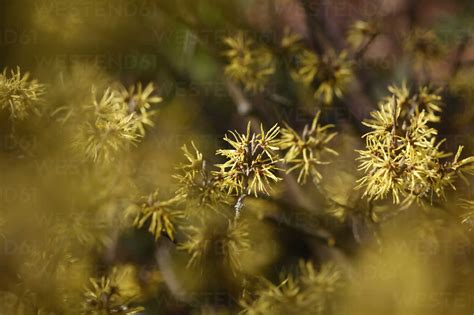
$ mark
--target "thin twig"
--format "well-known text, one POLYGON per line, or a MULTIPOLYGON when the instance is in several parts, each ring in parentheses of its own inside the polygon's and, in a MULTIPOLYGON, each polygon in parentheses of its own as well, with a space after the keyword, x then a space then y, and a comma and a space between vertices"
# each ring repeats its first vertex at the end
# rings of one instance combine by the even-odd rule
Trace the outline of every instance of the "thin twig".
POLYGON ((244 204, 244 199, 245 199, 247 195, 246 193, 242 193, 239 197, 234 207, 235 213, 234 221, 238 221, 240 217, 242 208, 243 208, 244 204))
POLYGON ((324 50, 325 50, 322 44, 324 41, 322 34, 320 32, 322 29, 321 24, 316 17, 316 13, 311 3, 311 0, 299 0, 305 12, 305 19, 307 30, 309 34, 310 44, 311 44, 311 48, 319 54, 323 54, 324 50))
POLYGON ((468 44, 470 40, 470 35, 466 35, 461 38, 461 39, 460 43, 459 43, 457 48, 455 57, 451 72, 451 78, 455 78, 455 77, 459 71, 463 63, 462 62, 462 58, 467 48, 468 44))
POLYGON ((370 46, 379 34, 378 32, 371 35, 371 36, 365 44, 356 52, 354 57, 356 61, 357 60, 360 60, 364 55, 370 46))

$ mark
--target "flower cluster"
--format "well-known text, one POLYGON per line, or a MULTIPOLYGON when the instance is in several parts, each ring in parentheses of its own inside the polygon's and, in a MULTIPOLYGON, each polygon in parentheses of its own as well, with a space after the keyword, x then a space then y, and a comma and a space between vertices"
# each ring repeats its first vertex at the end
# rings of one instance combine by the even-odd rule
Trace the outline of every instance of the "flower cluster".
POLYGON ((141 199, 145 199, 141 206, 141 207, 135 217, 134 224, 137 228, 141 228, 148 222, 149 224, 148 231, 153 234, 156 241, 164 234, 172 240, 174 240, 175 226, 184 216, 184 212, 180 209, 179 204, 180 200, 179 196, 166 200, 161 200, 157 191, 153 193, 141 199))
POLYGON ((257 197, 260 193, 269 194, 269 189, 271 185, 281 180, 277 172, 283 170, 283 166, 288 165, 287 172, 299 170, 298 181, 301 185, 307 182, 308 177, 312 177, 314 183, 318 183, 322 176, 318 169, 319 165, 329 163, 325 158, 330 155, 334 156, 338 153, 328 146, 329 142, 336 136, 337 132, 331 132, 332 125, 324 125, 319 124, 320 112, 314 118, 311 125, 306 125, 300 134, 287 125, 283 129, 276 125, 265 131, 261 125, 259 133, 251 132, 250 122, 247 126, 246 133, 230 132, 230 137, 226 135, 223 139, 232 147, 228 149, 219 149, 216 153, 227 160, 223 163, 215 165, 219 170, 210 171, 202 155, 193 143, 193 153, 184 145, 183 149, 187 162, 178 168, 179 172, 174 177, 178 182, 177 195, 186 201, 188 208, 197 209, 204 207, 217 209, 219 205, 229 204, 229 197, 238 197, 236 208, 237 213, 242 205, 242 199, 249 195, 257 197))
POLYGON ((425 61, 434 60, 439 58, 443 55, 444 48, 439 38, 433 31, 417 28, 411 33, 406 37, 404 45, 407 52, 414 58, 416 63, 421 63, 425 61))
POLYGON ((297 275, 290 274, 278 285, 266 281, 264 288, 260 289, 255 292, 255 298, 242 301, 244 315, 258 315, 269 314, 273 315, 292 314, 324 314, 328 307, 335 292, 342 284, 343 276, 340 270, 334 264, 323 264, 318 272, 311 262, 300 261, 297 275))
POLYGON ((311 176, 314 182, 318 182, 322 177, 317 168, 322 164, 327 164, 330 162, 324 160, 324 154, 335 155, 339 153, 328 147, 328 143, 335 137, 337 133, 329 131, 334 125, 328 125, 322 126, 319 124, 320 112, 318 112, 314 118, 311 125, 305 126, 301 135, 293 129, 287 125, 281 129, 281 138, 279 144, 280 150, 286 150, 283 161, 291 166, 287 171, 299 170, 298 182, 303 184, 307 182, 307 178, 311 176))
POLYGON ((114 159, 118 152, 125 151, 130 145, 139 141, 145 134, 145 125, 153 126, 153 122, 149 118, 157 112, 150 109, 152 104, 160 103, 161 98, 152 95, 154 88, 152 84, 147 85, 143 90, 141 83, 136 86, 132 86, 128 90, 121 86, 117 89, 107 89, 99 99, 97 97, 97 92, 94 88, 92 91, 92 102, 83 107, 88 118, 86 122, 81 126, 77 135, 76 144, 84 153, 86 158, 95 161, 107 162, 114 159))
POLYGON ((378 26, 374 21, 370 21, 356 20, 350 27, 348 31, 347 37, 347 41, 349 45, 350 45, 352 49, 356 49, 360 47, 365 43, 366 43, 372 39, 379 33, 378 26))
POLYGON ((214 173, 208 170, 207 166, 202 154, 192 142, 194 153, 189 151, 188 147, 185 145, 182 149, 187 162, 178 167, 179 173, 173 176, 178 182, 177 195, 186 200, 187 204, 188 214, 194 212, 193 210, 205 207, 214 209, 220 204, 226 202, 225 194, 221 190, 219 178, 216 177, 214 173))
POLYGON ((232 137, 225 136, 224 140, 231 145, 232 149, 221 149, 216 152, 227 159, 225 163, 216 165, 221 169, 215 174, 221 178, 223 188, 227 190, 229 194, 246 195, 252 194, 256 196, 260 192, 268 194, 268 188, 271 182, 277 182, 281 180, 275 173, 278 169, 277 164, 280 160, 277 152, 279 149, 279 141, 278 136, 281 129, 276 125, 265 132, 262 125, 260 133, 252 133, 250 122, 244 135, 237 132, 230 132, 232 137))
POLYGON ((230 130, 230 135, 223 138, 232 148, 216 150, 216 155, 226 158, 223 163, 214 165, 217 169, 209 170, 203 155, 192 142, 192 151, 186 145, 182 148, 186 161, 177 168, 178 173, 173 176, 177 182, 176 194, 170 199, 161 202, 156 192, 144 198, 145 202, 141 204, 133 224, 140 229, 149 221, 149 231, 158 239, 163 233, 173 241, 177 226, 187 235, 186 240, 178 245, 180 249, 190 253, 189 266, 197 264, 205 258, 214 255, 216 247, 233 273, 241 269, 239 254, 249 248, 248 228, 244 221, 239 220, 244 200, 247 196, 258 197, 261 192, 268 195, 271 185, 281 180, 277 173, 285 165, 291 165, 287 171, 301 170, 297 181, 304 184, 310 175, 316 183, 322 177, 317 169, 318 165, 329 163, 323 159, 326 154, 337 155, 335 151, 329 148, 328 144, 337 133, 328 131, 334 126, 330 125, 323 126, 319 124, 320 112, 313 119, 312 125, 306 125, 301 135, 287 125, 281 129, 277 124, 266 131, 261 124, 259 132, 252 132, 250 122, 245 133, 230 130), (185 227, 183 219, 200 221, 200 224, 185 227), (234 210, 234 220, 230 220, 230 209, 234 210), (206 212, 212 208, 213 212, 206 212), (228 206, 234 203, 234 207, 228 206))
POLYGON ((332 52, 319 56, 302 45, 300 36, 288 33, 283 38, 281 44, 289 56, 291 63, 290 74, 295 81, 307 86, 315 88, 314 97, 320 100, 325 104, 332 104, 335 96, 341 98, 343 95, 343 91, 352 76, 352 64, 347 57, 347 52, 343 51, 338 54, 332 52))
POLYGON ((87 121, 80 127, 75 144, 84 152, 86 158, 95 161, 107 161, 112 160, 116 153, 125 149, 132 143, 137 142, 139 136, 135 133, 132 122, 133 114, 128 114, 121 108, 120 104, 114 102, 115 94, 108 88, 98 101, 95 89, 92 93, 92 106, 87 106, 86 109, 90 109, 91 117, 90 121, 87 121))
POLYGON ((228 266, 234 274, 242 268, 239 257, 242 253, 250 248, 249 231, 247 224, 242 220, 237 221, 221 220, 208 218, 202 222, 201 225, 189 227, 187 233, 187 240, 178 246, 180 249, 190 253, 190 258, 188 262, 188 266, 196 266, 204 263, 204 260, 221 261, 223 266, 228 266))
POLYGON ((97 1, 69 0, 58 12, 48 5, 21 6, 5 1, 0 14, 14 30, 0 30, 0 60, 7 66, 16 61, 36 66, 27 73, 23 67, 0 68, 0 314, 71 314, 122 315, 131 314, 241 315, 434 314, 470 314, 473 306, 456 298, 472 295, 474 274, 471 254, 474 226, 474 197, 460 182, 474 182, 474 153, 455 141, 468 138, 474 127, 473 69, 470 1, 387 1, 375 13, 370 1, 347 1, 354 6, 342 8, 342 1, 146 1, 97 1), (387 81, 402 76, 410 83, 388 86, 387 81), (159 110, 164 110, 163 125, 154 130, 159 110), (164 88, 137 79, 164 80, 164 88), (451 294, 440 302, 439 292, 451 294), (432 30, 418 28, 431 24, 432 30), (66 55, 50 55, 58 50, 66 55))
POLYGON ((302 44, 302 39, 300 35, 293 33, 287 29, 286 29, 280 45, 290 60, 289 66, 292 79, 305 85, 308 86, 312 83, 317 73, 319 59, 317 55, 302 44))
POLYGON ((305 48, 301 48, 301 50, 296 52, 293 58, 293 62, 290 74, 294 81, 304 84, 306 86, 310 86, 314 81, 318 72, 319 59, 317 55, 311 51, 305 48))
MULTIPOLYGON (((416 93, 411 92, 404 81, 401 86, 397 86, 393 85, 388 88, 389 92, 396 97, 398 105, 400 108, 400 113, 401 119, 405 119, 413 114, 418 115, 421 111, 425 111, 426 119, 430 122, 440 122, 440 115, 442 111, 441 103, 442 99, 439 94, 440 90, 434 90, 429 87, 425 86, 420 87, 416 93)), ((389 103, 392 96, 387 96, 382 100, 380 104, 389 103)))
POLYGON ((412 99, 409 103, 411 107, 407 109, 404 105, 408 99, 397 94, 380 104, 379 109, 371 114, 372 119, 363 123, 373 130, 364 135, 366 142, 366 150, 359 150, 361 164, 359 168, 366 174, 359 181, 358 188, 365 188, 364 196, 366 196, 371 200, 383 199, 390 194, 396 204, 400 203, 403 196, 403 206, 409 206, 414 200, 421 201, 425 198, 432 198, 432 196, 445 197, 445 187, 454 187, 454 180, 459 176, 463 176, 463 172, 473 173, 473 167, 474 157, 459 159, 462 151, 462 145, 451 161, 446 160, 451 154, 443 152, 440 147, 443 142, 436 139, 437 130, 428 126, 428 122, 434 119, 432 113, 419 107, 422 105, 418 98, 412 99))
POLYGON ((347 58, 347 52, 344 51, 337 55, 332 53, 324 55, 320 60, 318 64, 318 70, 316 78, 317 84, 316 82, 317 88, 314 94, 314 97, 321 100, 325 104, 331 104, 335 96, 342 99, 344 89, 352 76, 352 63, 347 58))
POLYGON ((225 69, 225 74, 232 79, 242 83, 247 90, 252 91, 261 91, 275 71, 275 62, 272 54, 265 46, 256 44, 252 39, 247 37, 243 32, 238 32, 235 36, 225 38, 224 43, 229 47, 224 53, 228 60, 228 64, 225 69))
POLYGON ((21 74, 19 66, 16 71, 12 70, 8 73, 7 69, 4 69, 3 73, 0 73, 0 108, 3 110, 9 110, 11 119, 15 119, 22 120, 32 113, 39 114, 39 106, 41 103, 41 97, 44 93, 44 86, 35 80, 30 80, 29 73, 21 74))
MULTIPOLYGON (((343 91, 352 75, 352 62, 348 60, 346 50, 337 54, 332 51, 321 56, 318 55, 303 45, 301 37, 286 30, 281 40, 279 49, 284 53, 289 61, 289 71, 292 79, 308 87, 314 88, 314 97, 326 104, 331 104, 335 97, 342 98, 343 91)), ((223 53, 228 58, 228 63, 225 69, 225 73, 229 78, 241 82, 248 91, 261 91, 267 83, 276 70, 275 57, 270 50, 263 46, 257 46, 252 39, 246 37, 240 32, 234 37, 228 37, 223 40, 230 48, 223 53)))
POLYGON ((86 288, 85 293, 84 314, 98 315, 99 314, 119 314, 124 315, 133 314, 137 314, 143 311, 144 307, 134 307, 130 305, 134 300, 137 291, 133 285, 128 285, 132 282, 130 280, 131 272, 130 268, 123 267, 121 268, 114 268, 110 273, 110 275, 103 276, 99 278, 91 278, 89 286, 86 288))
POLYGON ((154 124, 150 117, 156 114, 157 110, 151 110, 152 105, 162 102, 162 98, 157 96, 153 96, 155 89, 153 83, 149 83, 144 89, 140 81, 137 85, 131 85, 128 89, 119 84, 114 94, 115 94, 114 103, 122 104, 129 114, 134 114, 133 126, 139 135, 144 136, 145 134, 145 126, 150 126, 151 128, 154 124))

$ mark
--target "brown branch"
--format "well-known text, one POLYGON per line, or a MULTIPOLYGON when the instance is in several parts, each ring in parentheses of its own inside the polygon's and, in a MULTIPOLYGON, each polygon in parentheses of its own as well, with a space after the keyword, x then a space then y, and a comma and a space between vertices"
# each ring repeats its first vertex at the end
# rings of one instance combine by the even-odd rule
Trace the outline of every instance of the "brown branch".
POLYGON ((373 34, 372 34, 365 44, 356 52, 354 58, 355 60, 359 60, 362 59, 362 58, 370 46, 374 41, 379 34, 380 33, 375 33, 373 34))
POLYGON ((324 50, 325 50, 322 43, 324 42, 323 36, 320 31, 323 28, 316 16, 316 13, 311 3, 311 0, 300 0, 300 3, 303 8, 305 12, 305 20, 307 29, 309 36, 310 44, 311 48, 319 54, 323 54, 324 50))
POLYGON ((467 48, 468 44, 470 40, 470 35, 466 35, 461 38, 461 39, 460 43, 459 43, 457 48, 455 57, 451 72, 451 78, 455 78, 461 67, 463 65, 462 58, 467 48))

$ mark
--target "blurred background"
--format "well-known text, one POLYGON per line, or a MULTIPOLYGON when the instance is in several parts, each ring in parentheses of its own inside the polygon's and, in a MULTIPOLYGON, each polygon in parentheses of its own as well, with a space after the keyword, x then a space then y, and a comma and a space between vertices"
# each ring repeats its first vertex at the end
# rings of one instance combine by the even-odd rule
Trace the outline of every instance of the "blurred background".
MULTIPOLYGON (((345 274, 345 283, 333 306, 323 314, 474 314, 474 260, 471 227, 460 223, 463 211, 458 204, 459 198, 470 199, 470 185, 458 184, 456 193, 448 196, 445 209, 413 209, 381 222, 368 222, 366 207, 359 192, 353 189, 359 177, 355 150, 364 147, 361 137, 368 129, 361 123, 388 92, 388 85, 405 83, 413 89, 425 84, 440 89, 444 104, 440 123, 436 124, 440 138, 447 138, 442 149, 454 152, 458 145, 465 145, 464 155, 474 152, 474 42, 474 2, 469 0, 438 1, 434 0, 224 0, 0 0, 0 70, 19 68, 45 85, 44 107, 46 114, 19 122, 11 121, 8 111, 0 110, 0 314, 74 314, 83 312, 84 292, 90 278, 99 277, 115 266, 132 270, 121 283, 137 297, 132 303, 144 307, 143 314, 237 314, 242 308, 243 282, 253 278, 237 277, 219 262, 219 253, 197 268, 186 267, 189 256, 166 237, 156 241, 146 229, 131 228, 127 212, 132 201, 159 188, 161 195, 171 196, 177 188, 172 177, 183 158, 181 147, 193 141, 212 165, 219 162, 214 150, 227 146, 222 139, 227 130, 244 131, 249 120, 262 122, 267 128, 285 122, 299 131, 320 111, 323 124, 334 124, 338 134, 332 146, 340 154, 331 165, 321 167, 323 191, 311 183, 298 188, 286 181, 275 188, 275 200, 249 199, 243 210, 249 223, 250 248, 238 254, 244 273, 276 283, 302 259, 313 261, 318 266, 329 260, 341 266, 345 274), (70 119, 67 114, 91 100, 91 86, 102 89, 117 82, 127 85, 152 82, 163 101, 153 107, 159 111, 143 140, 112 163, 99 166, 83 162, 79 154, 70 147, 80 115, 70 119), (292 80, 280 43, 288 32, 300 35, 303 45, 318 54, 347 51, 354 75, 340 96, 329 105, 314 97, 312 91, 292 80), (240 31, 276 55, 276 69, 262 90, 250 91, 225 75, 226 60, 224 39, 240 31), (358 20, 374 22, 378 33, 355 50, 347 40, 348 29, 358 20), (332 196, 328 206, 324 191, 332 196)), ((382 216, 394 207, 388 202, 377 207, 382 216)), ((178 228, 178 242, 184 229, 178 228)), ((219 223, 209 223, 219 230, 219 223)))

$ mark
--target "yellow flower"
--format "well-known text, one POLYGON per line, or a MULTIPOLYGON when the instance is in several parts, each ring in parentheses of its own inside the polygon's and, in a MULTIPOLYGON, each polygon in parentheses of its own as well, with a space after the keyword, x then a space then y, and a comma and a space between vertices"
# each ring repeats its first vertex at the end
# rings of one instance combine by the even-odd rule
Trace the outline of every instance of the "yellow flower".
POLYGON ((421 110, 420 106, 428 106, 426 101, 420 102, 418 97, 408 98, 406 89, 391 89, 395 94, 390 98, 385 98, 386 102, 379 103, 379 109, 371 113, 372 119, 363 123, 373 130, 364 135, 366 146, 366 150, 358 150, 360 163, 359 169, 366 174, 359 180, 356 189, 365 188, 364 196, 372 200, 384 199, 391 193, 394 204, 401 203, 401 197, 404 197, 403 206, 407 207, 414 201, 421 201, 425 198, 436 196, 444 198, 446 187, 454 188, 454 180, 459 176, 463 177, 463 173, 473 174, 474 156, 459 160, 462 150, 462 145, 458 150, 452 161, 445 161, 451 154, 440 151, 440 145, 444 142, 436 140, 437 130, 428 126, 428 122, 433 121, 432 115, 429 111, 421 110))
POLYGON ((340 270, 333 264, 323 264, 319 272, 310 261, 300 261, 298 267, 297 274, 287 274, 281 282, 277 285, 265 280, 263 282, 263 288, 256 290, 253 299, 249 298, 241 300, 241 304, 244 309, 242 314, 247 315, 254 315, 269 314, 273 315, 288 314, 324 314, 330 306, 334 295, 341 286, 343 280, 343 276, 340 270))
POLYGON ((303 84, 309 87, 313 82, 318 72, 319 63, 319 59, 317 55, 313 52, 307 49, 303 48, 294 54, 293 59, 295 64, 292 68, 290 73, 293 79, 294 80, 303 84))
POLYGON ((343 91, 353 74, 352 71, 352 62, 347 60, 347 52, 343 51, 338 55, 329 54, 325 55, 320 59, 317 77, 316 76, 317 88, 314 94, 315 98, 320 100, 325 104, 331 104, 335 96, 339 98, 343 98, 343 91))
POLYGON ((129 114, 134 114, 134 120, 133 118, 134 127, 138 129, 138 133, 143 137, 145 134, 145 125, 154 126, 151 116, 155 115, 157 111, 155 110, 149 110, 153 105, 161 102, 163 98, 156 96, 152 96, 155 90, 153 83, 149 83, 143 90, 142 84, 140 83, 131 86, 127 89, 120 84, 115 92, 114 90, 114 101, 124 106, 129 114))
POLYGON ((146 201, 141 204, 141 208, 137 214, 133 224, 138 228, 144 227, 145 223, 149 222, 148 232, 152 233, 157 241, 163 234, 167 235, 171 240, 174 240, 175 227, 184 216, 183 210, 179 210, 178 205, 180 201, 181 197, 179 196, 166 200, 162 201, 159 199, 159 195, 157 191, 143 198, 146 201))
POLYGON ((463 200, 465 199, 461 200, 459 205, 463 208, 469 211, 461 215, 462 223, 469 227, 469 230, 472 230, 474 227, 474 201, 472 200, 463 200))
POLYGON ((195 152, 190 152, 185 144, 182 149, 187 160, 187 164, 182 164, 178 169, 180 173, 173 176, 178 182, 179 187, 176 194, 186 200, 187 206, 186 214, 195 214, 194 210, 206 207, 215 210, 220 203, 226 203, 226 197, 222 192, 219 185, 219 179, 215 177, 215 174, 209 171, 202 154, 192 142, 192 146, 195 152))
POLYGON ((350 27, 347 36, 347 40, 351 48, 355 49, 361 46, 365 42, 366 42, 375 36, 378 32, 378 28, 375 22, 371 21, 367 21, 357 20, 350 27))
POLYGON ((438 37, 433 31, 417 28, 407 36, 404 43, 404 47, 407 52, 412 55, 416 64, 419 65, 426 61, 435 60, 440 58, 443 54, 444 48, 441 42, 438 37))
POLYGON ((229 64, 225 68, 225 74, 230 78, 243 84, 246 90, 253 91, 262 91, 272 75, 275 73, 275 62, 272 53, 266 48, 260 45, 256 45, 253 40, 245 36, 243 32, 239 32, 235 36, 225 38, 224 43, 230 48, 224 52, 229 64))
POLYGON ((308 176, 312 177, 314 182, 318 182, 322 177, 317 168, 322 164, 327 164, 330 162, 324 160, 323 156, 326 154, 333 155, 338 155, 337 152, 328 147, 328 143, 335 137, 337 133, 328 131, 335 126, 331 125, 320 126, 319 122, 320 112, 318 112, 313 120, 311 125, 306 125, 301 135, 287 125, 286 127, 281 129, 281 138, 279 144, 280 150, 287 150, 283 159, 286 164, 293 165, 286 171, 300 170, 298 177, 298 182, 302 184, 306 183, 308 176))
MULTIPOLYGON (((418 89, 417 93, 412 93, 408 88, 405 81, 404 81, 401 86, 390 85, 388 89, 396 98, 399 106, 400 114, 402 117, 406 117, 412 114, 412 112, 420 113, 422 111, 426 111, 426 118, 431 122, 439 122, 440 118, 439 116, 442 110, 441 105, 442 97, 438 94, 441 90, 433 90, 427 86, 423 86, 418 89)), ((390 101, 391 96, 386 96, 380 103, 386 103, 390 101)))
POLYGON ((143 311, 144 307, 133 307, 129 305, 139 293, 139 285, 133 278, 133 267, 129 266, 122 266, 119 268, 113 268, 109 275, 103 276, 99 278, 90 278, 90 284, 86 287, 84 295, 85 297, 84 310, 84 314, 137 314, 143 311))
POLYGON ((28 72, 22 75, 19 67, 17 67, 16 71, 12 70, 11 71, 9 76, 6 68, 1 74, 0 72, 0 108, 9 110, 11 119, 24 120, 29 114, 34 113, 39 114, 39 106, 41 103, 41 97, 45 92, 44 86, 35 80, 30 80, 28 72))
POLYGON ((227 190, 229 194, 236 193, 237 195, 248 194, 254 194, 256 197, 259 192, 268 193, 268 188, 271 182, 277 182, 281 180, 275 173, 278 169, 276 164, 279 162, 279 158, 275 151, 279 150, 277 137, 279 133, 280 128, 276 125, 266 132, 261 128, 261 132, 257 134, 250 132, 251 126, 249 122, 246 134, 241 134, 231 131, 232 139, 225 135, 224 140, 231 145, 232 149, 222 149, 217 151, 218 155, 224 156, 227 160, 225 163, 216 165, 221 169, 216 175, 222 179, 222 187, 227 190))
POLYGON ((133 122, 134 116, 126 111, 121 104, 114 101, 115 95, 110 89, 106 90, 100 100, 97 100, 95 88, 92 92, 92 104, 85 107, 86 112, 91 118, 80 126, 75 140, 74 145, 81 152, 85 155, 86 159, 91 159, 92 161, 107 162, 113 160, 117 154, 126 150, 132 144, 139 140, 140 135, 136 133, 136 129, 133 122))
POLYGON ((249 250, 250 246, 248 225, 242 220, 235 221, 219 220, 216 218, 207 218, 199 225, 188 228, 188 237, 186 241, 179 245, 179 249, 186 251, 191 255, 187 267, 196 266, 203 263, 205 259, 222 259, 222 264, 229 267, 234 274, 241 269, 241 265, 239 257, 243 251, 249 250))
POLYGON ((290 74, 293 80, 302 84, 307 87, 315 88, 314 97, 320 100, 325 104, 331 104, 335 96, 339 98, 343 98, 343 91, 352 76, 352 63, 347 58, 347 51, 341 51, 338 56, 332 51, 322 56, 319 56, 311 50, 304 47, 301 42, 301 37, 286 31, 280 43, 282 48, 286 54, 289 61, 290 74))
POLYGON ((92 103, 83 106, 84 116, 87 117, 86 121, 79 127, 74 144, 77 147, 84 153, 86 159, 91 159, 92 161, 107 162, 114 160, 121 152, 125 152, 131 144, 138 142, 145 134, 145 125, 153 126, 153 122, 150 117, 157 112, 150 109, 152 105, 160 102, 162 98, 155 96, 151 96, 154 91, 153 84, 149 84, 143 89, 141 83, 126 89, 120 85, 115 89, 108 88, 99 100, 96 96, 97 92, 95 88, 92 89, 92 103))

